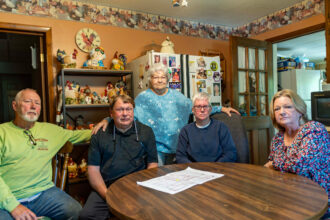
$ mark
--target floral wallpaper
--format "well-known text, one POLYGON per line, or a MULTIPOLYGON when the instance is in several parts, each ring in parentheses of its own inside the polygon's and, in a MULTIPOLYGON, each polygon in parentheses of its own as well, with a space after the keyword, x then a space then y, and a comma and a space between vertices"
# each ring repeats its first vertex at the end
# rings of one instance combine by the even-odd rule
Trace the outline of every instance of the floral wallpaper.
POLYGON ((6 12, 25 15, 45 17, 65 20, 69 20, 129 28, 166 33, 205 38, 220 40, 228 40, 230 35, 246 37, 258 34, 284 26, 307 18, 319 14, 324 13, 324 0, 305 0, 288 8, 276 12, 270 15, 266 16, 240 27, 233 28, 219 25, 214 25, 156 15, 109 7, 83 3, 75 1, 59 0, 0 0, 0 12, 6 12))

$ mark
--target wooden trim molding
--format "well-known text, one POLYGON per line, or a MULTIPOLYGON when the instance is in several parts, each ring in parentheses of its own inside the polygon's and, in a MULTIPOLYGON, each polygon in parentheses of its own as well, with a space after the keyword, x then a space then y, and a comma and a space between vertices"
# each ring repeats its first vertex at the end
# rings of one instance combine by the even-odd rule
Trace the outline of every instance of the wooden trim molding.
POLYGON ((53 72, 52 66, 53 68, 52 45, 52 31, 50 27, 46 27, 30 25, 17 24, 13 23, 8 23, 0 22, 0 29, 5 31, 26 34, 34 34, 38 35, 42 34, 45 40, 45 44, 46 54, 44 54, 45 60, 44 64, 45 74, 45 82, 46 84, 45 89, 45 93, 49 95, 46 96, 47 109, 43 110, 47 117, 47 121, 52 122, 50 123, 55 123, 55 105, 56 107, 55 94, 56 83, 54 79, 56 76, 53 72))
POLYGON ((318 24, 294 31, 281 35, 266 39, 265 40, 270 42, 273 43, 277 43, 282 41, 287 40, 298 37, 299 36, 310 34, 316 32, 321 31, 325 29, 325 23, 320 23, 322 24, 318 24))

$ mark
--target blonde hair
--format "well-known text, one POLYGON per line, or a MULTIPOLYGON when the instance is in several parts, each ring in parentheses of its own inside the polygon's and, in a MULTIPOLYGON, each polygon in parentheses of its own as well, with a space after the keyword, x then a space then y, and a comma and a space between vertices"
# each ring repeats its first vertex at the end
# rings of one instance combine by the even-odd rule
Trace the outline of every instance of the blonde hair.
POLYGON ((128 103, 132 104, 133 108, 135 107, 135 103, 132 97, 131 97, 127 95, 118 95, 114 97, 110 102, 110 110, 113 110, 113 108, 115 104, 119 99, 122 100, 123 103, 128 103))
POLYGON ((289 89, 285 89, 276 93, 273 97, 270 104, 270 116, 274 127, 280 130, 280 131, 284 131, 285 129, 277 123, 275 116, 274 109, 274 103, 277 98, 283 97, 287 97, 292 101, 294 106, 296 110, 297 111, 302 115, 299 121, 299 125, 301 125, 307 122, 308 121, 307 114, 307 107, 305 103, 300 96, 293 91, 289 89))

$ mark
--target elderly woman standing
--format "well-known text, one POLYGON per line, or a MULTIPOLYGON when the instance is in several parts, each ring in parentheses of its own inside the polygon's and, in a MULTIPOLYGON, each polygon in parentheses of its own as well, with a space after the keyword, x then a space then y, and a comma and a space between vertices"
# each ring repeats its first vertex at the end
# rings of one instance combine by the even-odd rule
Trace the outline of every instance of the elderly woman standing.
MULTIPOLYGON (((291 90, 286 89, 276 93, 272 99, 270 107, 270 114, 273 124, 279 131, 272 140, 269 158, 269 162, 264 165, 267 167, 279 170, 298 174, 307 177, 316 182, 320 185, 327 191, 330 203, 330 175, 329 171, 330 151, 330 138, 323 124, 313 121, 308 121, 306 117, 306 105, 302 99, 295 93, 291 90)), ((330 218, 330 208, 329 208, 324 218, 330 218)))
MULTIPOLYGON (((162 63, 157 63, 149 68, 148 73, 149 84, 150 88, 140 93, 135 100, 135 110, 134 114, 136 119, 142 123, 152 128, 155 135, 156 141, 159 165, 169 164, 173 163, 177 146, 179 133, 181 128, 188 123, 189 117, 191 113, 192 105, 191 100, 178 91, 168 88, 167 86, 169 79, 168 69, 162 63)), ((239 114, 235 109, 222 107, 218 106, 213 108, 213 112, 218 112, 222 111, 230 115, 231 111, 239 114)), ((93 132, 98 130, 102 125, 105 130, 104 121, 97 125, 93 132)))
MULTIPOLYGON (((191 100, 178 91, 168 88, 167 86, 169 79, 168 68, 161 64, 155 64, 148 70, 148 76, 150 88, 138 95, 135 100, 136 105, 135 112, 137 119, 141 122, 151 127, 155 133, 159 165, 170 164, 174 159, 180 131, 183 126, 187 124, 191 113, 192 105, 191 100)), ((238 113, 235 109, 229 108, 222 108, 219 106, 214 108, 214 112, 218 112, 223 111, 230 115, 231 111, 238 113)))

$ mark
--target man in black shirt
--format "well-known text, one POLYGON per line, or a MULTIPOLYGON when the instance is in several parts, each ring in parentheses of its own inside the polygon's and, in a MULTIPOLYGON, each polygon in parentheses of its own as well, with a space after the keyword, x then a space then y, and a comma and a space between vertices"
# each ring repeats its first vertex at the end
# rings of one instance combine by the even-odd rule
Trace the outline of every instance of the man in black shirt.
POLYGON ((143 169, 147 169, 157 167, 157 154, 154 134, 151 128, 139 122, 134 120, 134 102, 132 98, 126 95, 121 95, 114 98, 110 106, 110 116, 113 119, 105 131, 100 130, 97 134, 92 137, 88 155, 88 178, 93 190, 89 196, 87 201, 80 215, 80 219, 108 219, 110 215, 109 209, 105 199, 107 189, 113 182, 122 177, 129 174, 143 169))

